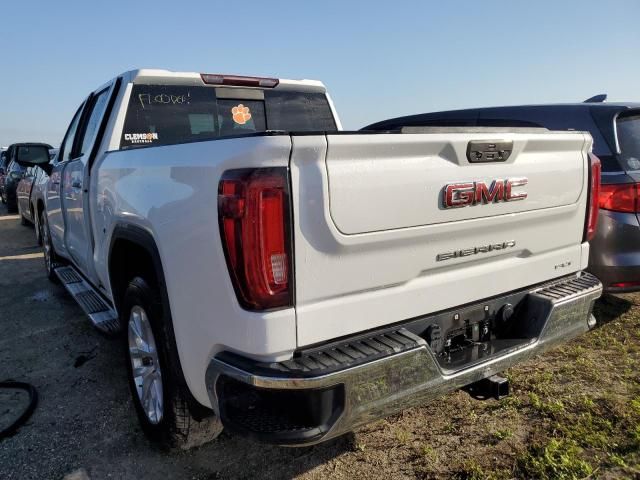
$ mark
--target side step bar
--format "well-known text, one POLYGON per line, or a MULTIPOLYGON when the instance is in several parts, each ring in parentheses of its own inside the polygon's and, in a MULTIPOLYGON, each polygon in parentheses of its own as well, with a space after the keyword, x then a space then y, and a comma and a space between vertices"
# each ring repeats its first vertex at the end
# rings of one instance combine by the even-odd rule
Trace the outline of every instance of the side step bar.
POLYGON ((116 312, 72 266, 63 266, 55 268, 54 272, 67 290, 73 297, 97 329, 109 335, 114 335, 120 331, 120 323, 116 312))

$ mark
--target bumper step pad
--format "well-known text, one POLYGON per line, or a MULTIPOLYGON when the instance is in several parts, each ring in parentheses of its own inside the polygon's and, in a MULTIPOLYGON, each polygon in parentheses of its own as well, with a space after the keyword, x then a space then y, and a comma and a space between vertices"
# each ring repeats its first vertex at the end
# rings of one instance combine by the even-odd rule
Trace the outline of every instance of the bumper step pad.
POLYGON ((115 311, 72 266, 61 266, 54 270, 63 285, 76 301, 96 328, 102 332, 112 336, 121 330, 119 319, 115 311))
POLYGON ((275 374, 291 378, 306 378, 333 373, 367 363, 426 345, 426 341, 404 328, 396 328, 389 331, 371 333, 352 338, 347 341, 337 342, 317 348, 312 348, 300 351, 290 360, 273 363, 262 363, 253 361, 239 355, 226 351, 219 353, 218 358, 231 364, 248 369, 255 373, 269 376, 275 374))
POLYGON ((553 302, 566 301, 576 296, 581 295, 600 289, 601 287, 600 281, 593 275, 585 272, 581 275, 560 283, 555 283, 530 292, 550 300, 553 302))

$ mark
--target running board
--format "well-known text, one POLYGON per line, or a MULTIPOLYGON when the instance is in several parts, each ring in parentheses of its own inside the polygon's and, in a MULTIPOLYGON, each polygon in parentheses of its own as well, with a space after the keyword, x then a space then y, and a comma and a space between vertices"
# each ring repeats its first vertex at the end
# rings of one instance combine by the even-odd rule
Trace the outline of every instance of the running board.
POLYGON ((71 266, 63 266, 55 268, 54 272, 67 290, 73 297, 85 313, 96 328, 106 334, 113 335, 117 333, 121 330, 118 316, 114 310, 76 270, 71 266))

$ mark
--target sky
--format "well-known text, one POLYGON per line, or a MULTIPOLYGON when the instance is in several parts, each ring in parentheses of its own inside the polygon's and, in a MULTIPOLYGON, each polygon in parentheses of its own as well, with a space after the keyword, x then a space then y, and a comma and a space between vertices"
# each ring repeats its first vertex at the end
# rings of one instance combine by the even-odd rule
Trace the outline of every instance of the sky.
POLYGON ((75 110, 88 93, 119 73, 136 68, 165 68, 169 70, 317 79, 324 82, 333 99, 345 129, 357 129, 373 122, 400 115, 459 108, 514 104, 581 101, 596 94, 607 93, 610 100, 639 101, 640 0, 580 1, 402 1, 243 1, 74 1, 2 0, 0 10, 0 147, 19 141, 44 141, 58 146, 75 110))

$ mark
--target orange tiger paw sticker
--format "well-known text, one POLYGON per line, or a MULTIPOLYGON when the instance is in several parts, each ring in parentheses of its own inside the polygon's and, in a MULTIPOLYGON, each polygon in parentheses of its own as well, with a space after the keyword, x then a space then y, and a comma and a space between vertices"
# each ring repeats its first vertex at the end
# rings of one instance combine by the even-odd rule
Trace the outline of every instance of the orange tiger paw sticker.
POLYGON ((242 103, 232 108, 231 112, 232 112, 234 122, 241 125, 245 124, 249 120, 251 119, 251 114, 248 107, 245 107, 242 103))

